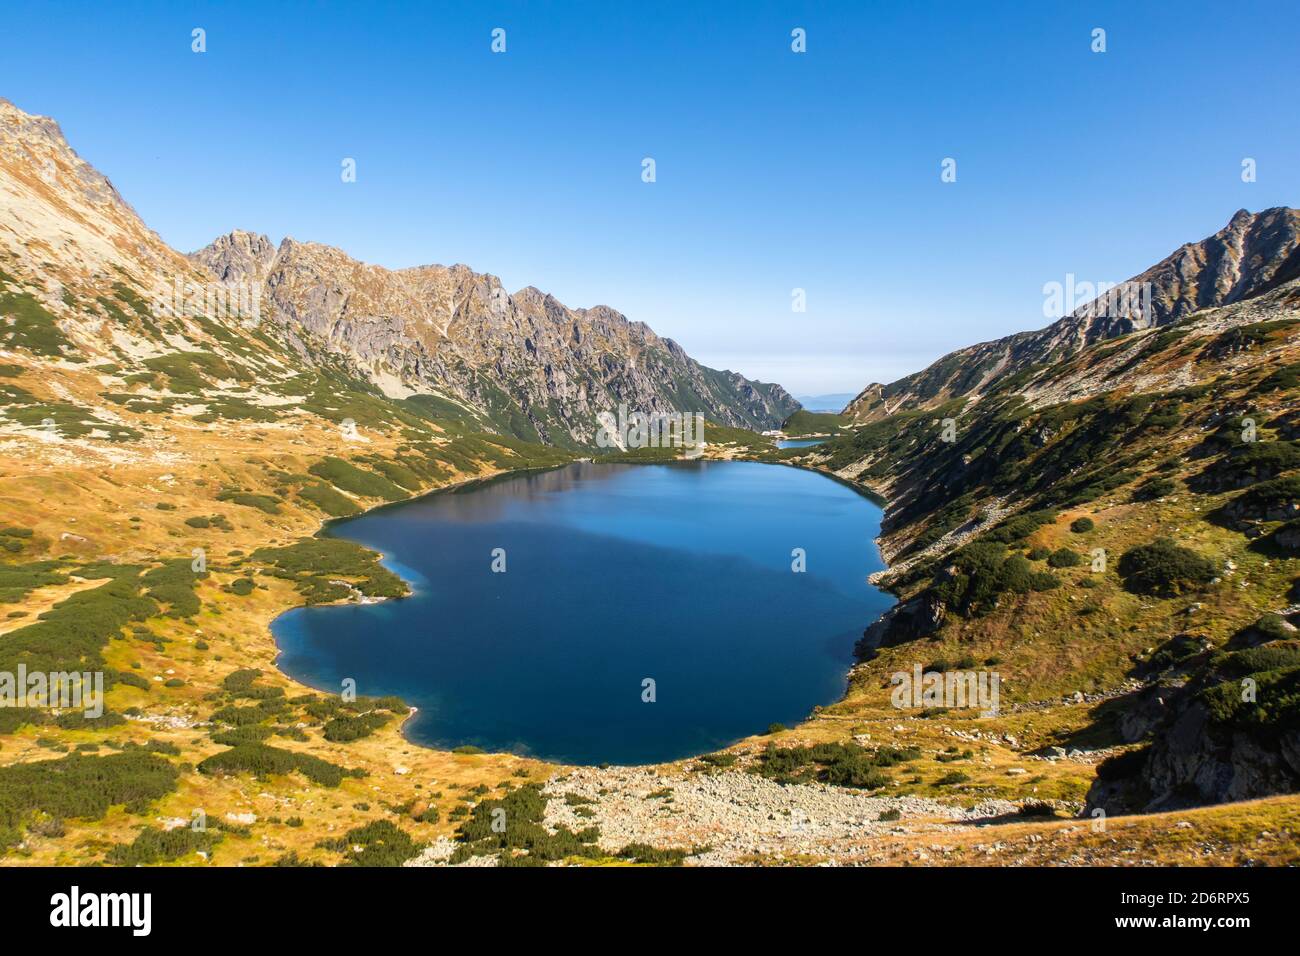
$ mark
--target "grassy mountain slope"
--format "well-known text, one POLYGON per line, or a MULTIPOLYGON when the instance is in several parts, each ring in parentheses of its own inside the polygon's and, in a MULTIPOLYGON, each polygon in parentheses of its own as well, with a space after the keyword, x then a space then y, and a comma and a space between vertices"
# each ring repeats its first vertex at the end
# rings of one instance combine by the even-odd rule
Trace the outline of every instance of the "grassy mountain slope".
MULTIPOLYGON (((968 725, 1012 743, 1014 754, 1061 766, 1075 749, 1081 766, 1066 781, 1044 767, 1034 790, 1118 813, 1167 809, 1295 792, 1300 782, 1300 634, 1300 334, 1300 283, 1293 280, 1235 304, 1191 313, 1172 325, 1117 335, 987 384, 978 400, 961 397, 880 418, 798 459, 874 489, 890 502, 880 544, 892 566, 879 579, 902 600, 864 635, 849 694, 836 715, 888 714, 888 675, 912 667, 998 670, 1011 712, 968 725)), ((955 789, 988 794, 1018 789, 1006 776, 970 773, 955 789)), ((939 712, 930 721, 942 725, 969 718, 939 712)))

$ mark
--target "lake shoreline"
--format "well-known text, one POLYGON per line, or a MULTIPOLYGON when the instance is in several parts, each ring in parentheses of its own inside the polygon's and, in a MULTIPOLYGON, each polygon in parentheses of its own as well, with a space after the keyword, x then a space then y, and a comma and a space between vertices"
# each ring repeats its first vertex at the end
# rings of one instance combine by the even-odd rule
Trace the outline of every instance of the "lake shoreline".
MULTIPOLYGON (((409 505, 422 500, 473 490, 510 479, 560 470, 584 461, 576 459, 559 465, 507 469, 488 474, 478 475, 419 492, 408 498, 380 504, 350 516, 326 519, 321 524, 315 535, 332 536, 340 523, 373 516, 395 505, 409 505)), ((826 478, 862 497, 881 510, 879 520, 883 520, 886 503, 882 497, 870 489, 822 469, 788 462, 770 462, 759 459, 738 458, 734 459, 704 459, 754 464, 789 464, 798 470, 814 473, 826 478)), ((283 609, 268 624, 276 649, 275 666, 282 675, 303 687, 320 692, 330 692, 290 673, 284 666, 285 647, 276 631, 275 624, 291 611, 308 608, 304 603, 283 609)), ((833 706, 846 698, 856 661, 850 653, 840 660, 843 668, 837 679, 842 684, 832 697, 817 705, 796 722, 796 726, 805 723, 824 707, 833 706)), ((420 713, 420 707, 409 705, 410 709, 399 726, 400 737, 407 743, 435 753, 452 753, 455 748, 421 741, 412 736, 411 730, 420 713)), ((525 750, 509 750, 486 747, 483 753, 543 761, 555 767, 596 765, 562 759, 536 757, 525 750)), ((620 765, 635 766, 669 765, 731 747, 754 734, 743 734, 730 742, 684 756, 620 765)), ((409 574, 390 568, 400 577, 408 590, 401 598, 385 599, 389 603, 415 596, 419 590, 409 574)), ((886 571, 888 566, 878 538, 873 538, 872 543, 879 561, 886 571)), ((863 631, 888 610, 887 606, 861 624, 863 631)), ((369 550, 378 552, 382 560, 388 559, 389 554, 370 545, 363 545, 369 550)), ((356 602, 335 602, 321 607, 352 605, 356 602)), ((876 588, 876 593, 890 596, 896 598, 884 589, 876 588)), ((671 464, 676 463, 660 461, 644 464, 671 464)), ((632 464, 627 461, 608 464, 632 464)), ((586 464, 603 464, 587 460, 586 464)))

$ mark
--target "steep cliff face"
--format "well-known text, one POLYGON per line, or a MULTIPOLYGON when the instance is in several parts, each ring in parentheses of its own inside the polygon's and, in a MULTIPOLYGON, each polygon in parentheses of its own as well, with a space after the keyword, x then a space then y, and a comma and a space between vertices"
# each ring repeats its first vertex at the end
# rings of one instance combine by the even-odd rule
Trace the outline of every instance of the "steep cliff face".
POLYGON ((1091 344, 1139 330, 1175 324, 1195 312, 1249 300, 1300 276, 1300 210, 1280 207, 1253 214, 1240 209, 1223 229, 1203 240, 1184 245, 1162 261, 1122 284, 1114 293, 1083 305, 1045 329, 1017 334, 952 352, 923 370, 888 385, 869 384, 844 412, 859 421, 875 421, 895 412, 926 408, 956 397, 978 398, 1001 380, 1038 366, 1059 362, 1091 344))
POLYGON ((268 318, 304 351, 320 347, 352 363, 388 394, 402 396, 431 391, 473 405, 517 437, 568 446, 592 445, 597 431, 597 414, 625 404, 631 409, 649 412, 699 411, 720 424, 761 429, 774 427, 799 406, 780 386, 750 381, 737 374, 710 369, 691 359, 679 345, 606 306, 574 310, 532 286, 509 295, 495 276, 477 273, 462 265, 390 270, 356 261, 337 248, 287 239, 275 250, 264 236, 234 231, 190 257, 223 281, 260 285, 268 318))

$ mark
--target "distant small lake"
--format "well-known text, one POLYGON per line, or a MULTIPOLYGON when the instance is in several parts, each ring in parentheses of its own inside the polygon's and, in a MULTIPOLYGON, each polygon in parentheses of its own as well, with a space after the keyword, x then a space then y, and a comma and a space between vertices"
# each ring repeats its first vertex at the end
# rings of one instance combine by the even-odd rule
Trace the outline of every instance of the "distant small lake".
POLYGON ((420 709, 405 731, 413 742, 439 748, 473 745, 573 763, 640 764, 682 758, 716 749, 777 722, 792 724, 843 695, 853 644, 893 599, 865 581, 882 564, 874 543, 881 511, 858 492, 821 474, 783 466, 741 462, 696 462, 646 465, 573 464, 553 471, 520 474, 425 497, 331 525, 328 532, 372 547, 414 587, 413 597, 373 604, 302 608, 282 614, 273 624, 283 671, 305 683, 335 693, 351 677, 360 695, 399 695, 420 709), (493 550, 505 550, 506 572, 492 572, 493 550), (803 549, 806 572, 792 572, 794 548, 803 549), (642 701, 645 678, 654 679, 654 703, 642 701))
POLYGON ((777 442, 777 449, 808 447, 818 445, 823 443, 828 439, 822 438, 814 439, 793 439, 781 440, 777 442))

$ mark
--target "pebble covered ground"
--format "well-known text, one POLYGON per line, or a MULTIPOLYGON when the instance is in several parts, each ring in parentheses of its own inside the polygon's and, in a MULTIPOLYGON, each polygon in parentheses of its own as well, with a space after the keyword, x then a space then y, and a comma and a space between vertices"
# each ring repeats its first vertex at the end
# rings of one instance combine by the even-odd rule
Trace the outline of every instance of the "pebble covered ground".
MULTIPOLYGON (((1007 801, 989 801, 968 810, 919 797, 887 797, 817 784, 783 784, 740 770, 664 774, 656 767, 582 768, 550 779, 543 791, 550 797, 544 822, 550 829, 562 825, 576 831, 594 825, 600 829, 600 847, 613 851, 637 842, 661 848, 706 849, 687 858, 686 865, 728 865, 751 862, 759 858, 777 860, 799 858, 846 863, 867 862, 874 854, 873 838, 906 833, 940 832, 1017 812, 1017 805, 1007 801)), ((406 865, 440 865, 450 856, 455 843, 442 838, 406 865)), ((470 864, 490 864, 490 859, 475 859, 470 864)))

